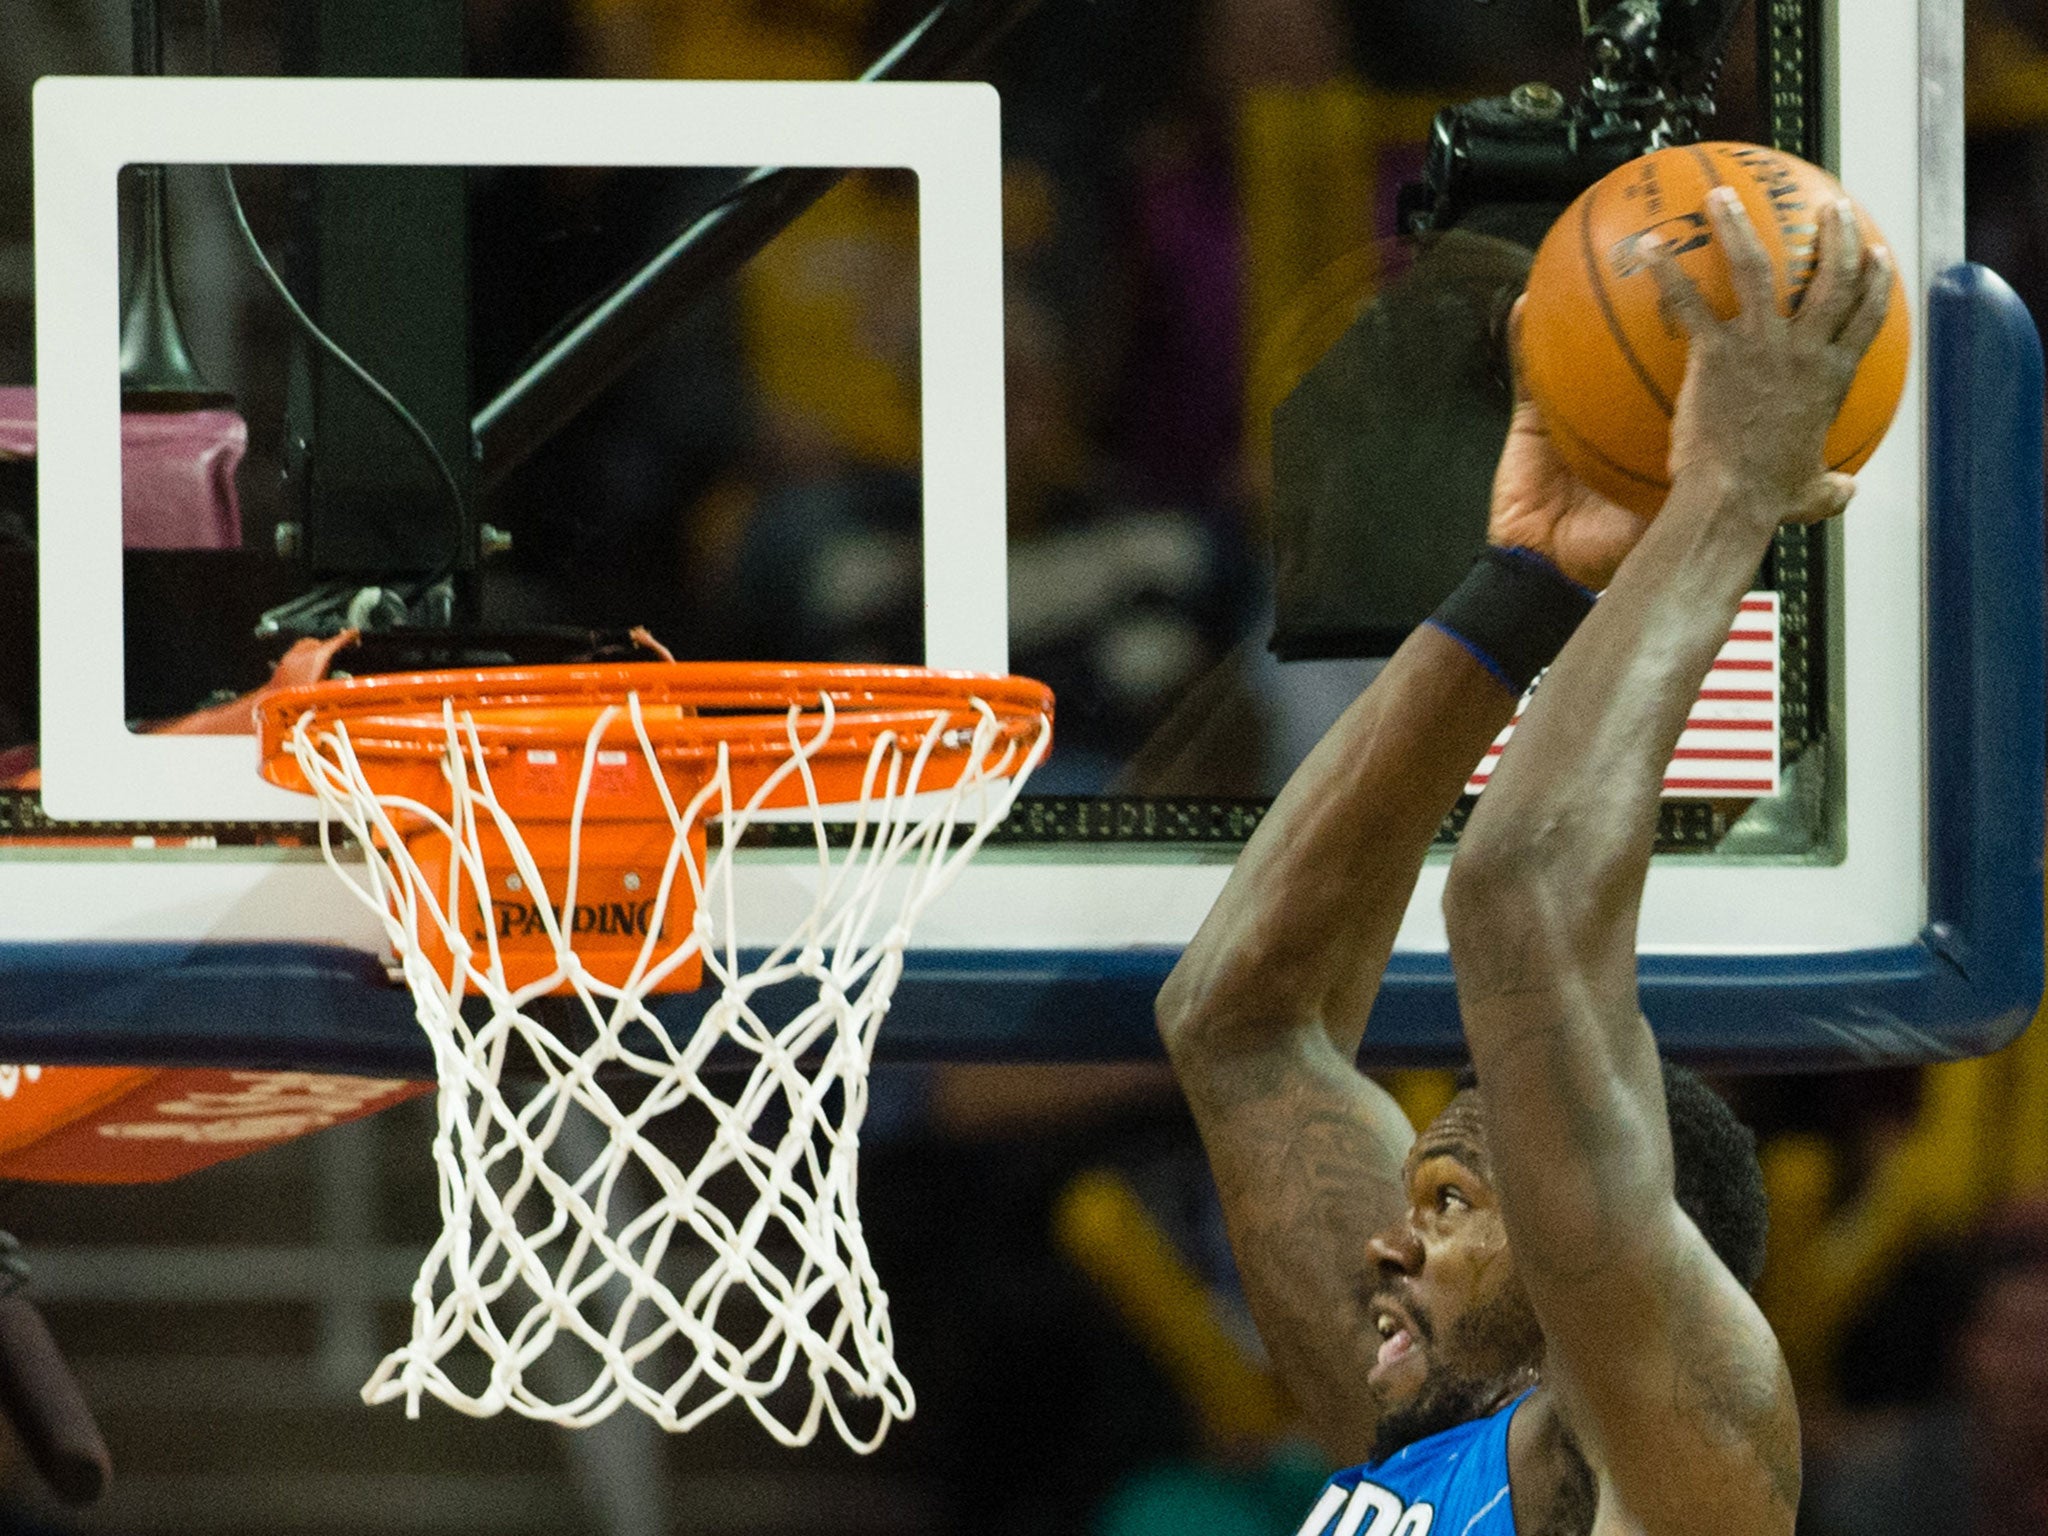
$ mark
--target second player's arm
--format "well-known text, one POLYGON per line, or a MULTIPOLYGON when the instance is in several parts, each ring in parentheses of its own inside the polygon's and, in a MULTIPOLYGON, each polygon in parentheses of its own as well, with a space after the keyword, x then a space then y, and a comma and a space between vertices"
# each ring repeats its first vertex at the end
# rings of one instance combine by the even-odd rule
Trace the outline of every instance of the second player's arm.
POLYGON ((1756 1306, 1678 1207, 1657 1047, 1638 1008, 1634 945, 1664 770, 1705 675, 1781 520, 1828 515, 1846 498, 1847 482, 1821 472, 1819 442, 1882 312, 1890 273, 1881 257, 1859 268, 1854 240, 1839 218, 1821 241, 1822 274, 1794 320, 1777 316, 1767 262, 1746 223, 1723 202, 1713 216, 1745 302, 1743 314, 1721 323, 1665 261, 1658 268, 1670 304, 1692 333, 1693 356, 1674 431, 1674 488, 1664 508, 1547 677, 1469 825, 1446 888, 1446 909, 1465 1030, 1484 1093, 1488 1137, 1515 1263, 1543 1327, 1553 1398, 1628 1520, 1653 1536, 1792 1531, 1800 1484, 1798 1419, 1780 1351, 1756 1306))

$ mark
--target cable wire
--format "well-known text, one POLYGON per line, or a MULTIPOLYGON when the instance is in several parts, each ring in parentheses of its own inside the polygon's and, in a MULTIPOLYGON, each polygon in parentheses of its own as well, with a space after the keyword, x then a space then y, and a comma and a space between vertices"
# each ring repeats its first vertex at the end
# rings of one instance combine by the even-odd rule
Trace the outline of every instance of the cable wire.
MULTIPOLYGON (((425 584, 428 590, 451 576, 459 563, 468 522, 468 506, 459 482, 427 430, 399 399, 325 331, 304 309, 265 254, 248 218, 230 164, 219 167, 222 186, 246 250, 257 270, 303 334, 384 406, 422 450, 448 494, 451 517, 451 538, 448 552, 425 584)), ((221 0, 205 0, 209 74, 225 77, 221 0)))

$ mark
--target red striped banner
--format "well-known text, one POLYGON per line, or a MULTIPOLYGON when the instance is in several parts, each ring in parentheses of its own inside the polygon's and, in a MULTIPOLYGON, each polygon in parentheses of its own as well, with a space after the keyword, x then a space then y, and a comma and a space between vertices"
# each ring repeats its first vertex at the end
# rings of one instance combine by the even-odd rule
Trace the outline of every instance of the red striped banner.
MULTIPOLYGON (((1778 593, 1758 592, 1744 598, 1739 616, 1705 680, 1674 755, 1662 788, 1666 798, 1750 798, 1777 794, 1780 787, 1780 610, 1778 593)), ((1467 783, 1467 793, 1478 794, 1489 780, 1514 729, 1513 723, 1493 743, 1467 783)), ((1530 701, 1525 697, 1516 715, 1517 722, 1530 701)))

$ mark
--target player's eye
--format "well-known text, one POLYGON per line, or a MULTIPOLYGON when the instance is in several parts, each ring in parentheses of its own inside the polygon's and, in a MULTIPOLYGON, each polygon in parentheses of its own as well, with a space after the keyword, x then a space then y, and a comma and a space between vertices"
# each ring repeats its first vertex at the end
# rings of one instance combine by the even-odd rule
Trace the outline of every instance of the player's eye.
POLYGON ((1435 1198, 1438 1211, 1465 1210, 1472 1208, 1470 1202, 1465 1195, 1457 1186, 1446 1184, 1439 1187, 1435 1198))

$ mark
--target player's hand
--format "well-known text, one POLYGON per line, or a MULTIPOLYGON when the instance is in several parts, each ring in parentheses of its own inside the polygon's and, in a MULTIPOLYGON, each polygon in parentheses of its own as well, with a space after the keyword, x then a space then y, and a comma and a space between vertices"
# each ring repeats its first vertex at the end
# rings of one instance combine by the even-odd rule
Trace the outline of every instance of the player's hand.
POLYGON ((1704 472, 1723 475, 1738 507, 1771 521, 1814 522, 1840 512, 1855 489, 1852 477, 1826 469, 1823 446, 1863 356, 1886 317, 1893 277, 1889 253, 1881 246, 1864 251, 1851 206, 1845 198, 1821 215, 1815 245, 1815 273, 1794 315, 1780 315, 1771 260, 1733 189, 1717 188, 1707 199, 1708 218, 1725 257, 1739 310, 1723 321, 1660 242, 1644 250, 1668 315, 1686 330, 1690 340, 1685 379, 1674 407, 1670 464, 1672 479, 1704 472))
POLYGON ((1514 359, 1515 401, 1509 431, 1495 475, 1488 529, 1490 543, 1526 548, 1543 555, 1575 581, 1595 590, 1604 588, 1647 525, 1647 521, 1594 492, 1577 479, 1558 455, 1548 428, 1525 385, 1519 359, 1523 299, 1518 299, 1510 316, 1511 355, 1514 359))

